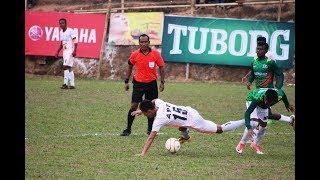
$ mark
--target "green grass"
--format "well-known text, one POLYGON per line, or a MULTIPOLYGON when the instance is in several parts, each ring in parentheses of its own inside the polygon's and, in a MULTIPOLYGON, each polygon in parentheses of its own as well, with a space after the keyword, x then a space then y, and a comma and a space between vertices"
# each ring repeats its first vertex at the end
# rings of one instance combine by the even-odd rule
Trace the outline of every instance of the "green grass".
MULTIPOLYGON (((38 76, 26 75, 25 105, 26 113, 26 142, 25 146, 26 158, 26 168, 25 173, 26 179, 42 178, 83 179, 155 179, 201 179, 294 179, 295 167, 295 134, 291 126, 283 122, 276 122, 269 127, 263 142, 264 155, 257 155, 247 146, 242 156, 235 153, 235 147, 240 139, 243 128, 228 133, 213 135, 207 135, 192 131, 193 142, 183 144, 179 152, 173 155, 166 151, 164 145, 166 140, 171 137, 178 137, 180 132, 176 129, 163 127, 151 148, 148 154, 144 158, 133 156, 141 152, 146 136, 147 121, 145 117, 138 117, 133 124, 133 134, 128 137, 122 137, 118 136, 126 126, 126 117, 131 98, 132 85, 128 93, 124 91, 123 82, 85 79, 76 79, 76 90, 61 90, 62 77, 38 76)), ((200 82, 186 83, 178 83, 166 82, 165 92, 160 93, 160 98, 173 104, 190 106, 198 110, 203 117, 218 123, 222 123, 232 120, 242 119, 245 109, 245 96, 248 91, 244 85, 239 83, 204 83, 200 82)), ((282 102, 273 107, 273 111, 289 115, 282 102)), ((290 102, 294 105, 294 88, 284 87, 290 102)))

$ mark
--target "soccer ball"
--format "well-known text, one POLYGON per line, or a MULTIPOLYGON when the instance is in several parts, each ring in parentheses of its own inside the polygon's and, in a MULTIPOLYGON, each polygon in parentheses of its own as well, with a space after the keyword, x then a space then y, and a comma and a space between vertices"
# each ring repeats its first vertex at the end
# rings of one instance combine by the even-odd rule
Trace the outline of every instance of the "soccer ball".
POLYGON ((178 139, 174 138, 170 138, 166 141, 165 145, 166 149, 170 152, 172 153, 176 153, 180 148, 180 143, 178 139))

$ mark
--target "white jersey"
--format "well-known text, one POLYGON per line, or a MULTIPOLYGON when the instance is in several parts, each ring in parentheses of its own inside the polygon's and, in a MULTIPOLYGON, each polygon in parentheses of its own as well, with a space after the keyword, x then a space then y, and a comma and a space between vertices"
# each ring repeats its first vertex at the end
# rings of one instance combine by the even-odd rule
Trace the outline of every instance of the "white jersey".
POLYGON ((159 132, 159 131, 162 126, 181 127, 186 127, 191 128, 199 132, 208 133, 215 133, 217 130, 217 124, 211 121, 207 120, 206 120, 199 114, 197 110, 194 109, 189 106, 180 106, 169 103, 164 101, 160 99, 156 99, 155 101, 155 105, 158 110, 157 111, 153 124, 152 131, 154 131, 159 132))
MULTIPOLYGON (((275 58, 274 54, 270 51, 268 51, 265 55, 266 57, 272 60, 276 60, 273 58, 275 58)), ((257 55, 255 53, 254 59, 257 59, 257 55)))
POLYGON ((159 132, 159 131, 162 126, 166 126, 181 127, 181 126, 186 127, 191 126, 195 123, 192 122, 192 118, 190 118, 190 111, 194 109, 188 106, 180 106, 169 103, 164 101, 160 99, 155 99, 155 104, 156 108, 158 108, 156 116, 153 123, 152 131, 154 131, 159 132))
POLYGON ((67 28, 66 31, 63 32, 63 30, 60 31, 60 41, 62 42, 63 50, 64 51, 73 51, 74 47, 73 40, 73 38, 76 38, 76 34, 74 30, 70 28, 67 28))

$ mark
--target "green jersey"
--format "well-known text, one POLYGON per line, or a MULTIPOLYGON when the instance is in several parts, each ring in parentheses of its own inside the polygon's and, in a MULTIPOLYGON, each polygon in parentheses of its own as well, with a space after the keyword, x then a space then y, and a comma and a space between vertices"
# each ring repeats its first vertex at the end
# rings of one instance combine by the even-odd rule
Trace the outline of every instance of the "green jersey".
POLYGON ((281 70, 274 61, 266 57, 264 58, 254 58, 254 59, 251 64, 251 72, 248 80, 251 84, 255 79, 255 82, 256 88, 274 88, 273 80, 275 75, 278 77, 276 84, 276 88, 281 89, 283 85, 284 76, 281 70))
POLYGON ((266 92, 268 89, 272 89, 276 91, 278 94, 278 102, 282 100, 283 100, 284 96, 285 98, 286 96, 283 90, 282 89, 268 88, 257 88, 259 89, 255 89, 251 91, 247 94, 246 101, 252 101, 263 102, 263 97, 264 97, 266 92))
POLYGON ((245 124, 248 129, 251 129, 250 120, 250 116, 251 114, 257 106, 262 107, 260 108, 266 109, 272 106, 280 101, 283 101, 284 104, 287 109, 289 107, 289 103, 286 95, 282 89, 268 88, 258 88, 260 89, 255 89, 251 91, 247 94, 246 101, 251 101, 251 103, 245 113, 245 124), (265 97, 265 94, 268 89, 272 89, 276 91, 278 94, 278 101, 273 104, 272 103, 269 107, 265 105, 263 98, 265 97))

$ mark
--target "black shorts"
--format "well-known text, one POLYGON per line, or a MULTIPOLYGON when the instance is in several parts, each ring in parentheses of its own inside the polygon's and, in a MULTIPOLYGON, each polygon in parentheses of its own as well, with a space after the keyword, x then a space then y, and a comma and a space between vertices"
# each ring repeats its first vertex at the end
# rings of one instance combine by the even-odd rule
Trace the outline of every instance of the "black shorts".
POLYGON ((132 98, 131 102, 134 103, 140 103, 142 100, 143 95, 145 95, 145 99, 151 100, 156 99, 158 98, 158 94, 157 81, 155 80, 148 83, 144 83, 138 82, 133 79, 133 85, 132 98))

